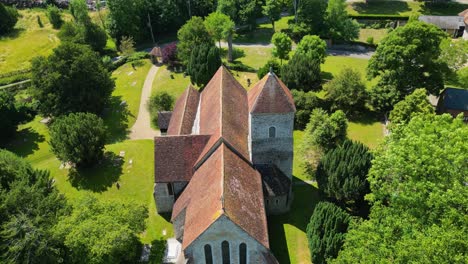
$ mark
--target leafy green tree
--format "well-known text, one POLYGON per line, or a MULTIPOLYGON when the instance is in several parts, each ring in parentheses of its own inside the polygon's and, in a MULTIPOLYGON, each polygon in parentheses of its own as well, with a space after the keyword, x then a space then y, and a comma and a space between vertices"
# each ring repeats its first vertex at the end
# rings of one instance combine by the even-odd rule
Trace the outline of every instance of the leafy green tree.
POLYGON ((308 224, 306 231, 309 244, 309 248, 311 253, 312 262, 319 264, 326 263, 331 259, 336 258, 344 242, 346 234, 351 218, 347 212, 330 202, 319 202, 316 206, 308 224))
POLYGON ((381 84, 373 87, 369 92, 369 101, 375 111, 384 114, 385 118, 387 118, 388 114, 393 108, 394 105, 398 102, 401 97, 401 92, 397 90, 397 88, 393 85, 389 85, 381 84))
POLYGON ((294 129, 304 130, 306 126, 310 119, 311 114, 313 109, 318 108, 323 108, 324 104, 323 100, 318 97, 315 93, 311 91, 307 92, 302 91, 293 89, 291 90, 294 100, 296 106, 296 110, 294 122, 294 129))
POLYGON ((319 36, 312 35, 308 35, 303 37, 301 41, 298 44, 296 50, 296 54, 301 54, 301 56, 305 56, 310 59, 314 59, 319 60, 320 63, 324 63, 327 55, 326 49, 327 48, 326 43, 326 42, 322 40, 319 36))
POLYGON ((188 64, 194 47, 204 45, 208 45, 213 44, 213 40, 207 30, 204 23, 202 18, 198 17, 192 17, 178 32, 178 38, 179 42, 177 46, 178 55, 179 59, 183 61, 187 66, 188 64))
POLYGON ((367 68, 368 78, 380 77, 379 81, 377 85, 381 87, 391 86, 395 87, 400 98, 392 99, 398 101, 418 88, 425 88, 431 93, 437 95, 444 86, 444 74, 447 69, 446 64, 439 59, 441 52, 440 43, 446 38, 446 34, 434 25, 421 22, 412 22, 402 27, 398 27, 390 33, 381 41, 375 53, 370 60, 367 68))
POLYGON ((467 67, 460 69, 457 73, 457 80, 461 87, 468 87, 468 67, 467 67))
POLYGON ((88 13, 88 9, 87 5, 86 0, 71 0, 69 6, 70 12, 72 15, 75 21, 82 24, 87 24, 90 22, 90 18, 88 13))
POLYGON ((107 35, 105 31, 95 23, 89 23, 85 26, 84 35, 84 43, 90 45, 93 50, 98 52, 102 54, 107 43, 107 35))
POLYGON ((297 20, 296 24, 303 24, 307 27, 306 32, 309 34, 323 35, 325 28, 324 17, 326 12, 327 6, 327 0, 300 0, 298 5, 297 20))
POLYGON ((16 24, 18 20, 19 15, 16 9, 8 6, 4 6, 3 3, 0 3, 0 35, 4 35, 4 34, 9 32, 13 29, 16 24))
POLYGON ((166 92, 161 92, 152 95, 149 100, 148 106, 150 113, 153 125, 156 126, 158 125, 158 113, 161 111, 168 111, 172 110, 174 102, 174 98, 169 94, 166 92))
POLYGON ((60 160, 64 162, 72 162, 79 167, 88 167, 96 164, 103 156, 107 133, 102 119, 91 113, 72 113, 66 116, 63 116, 54 121, 50 127, 50 141, 51 149, 58 158, 60 160))
MULTIPOLYGON (((134 39, 138 41, 142 38, 142 29, 144 28, 141 21, 146 17, 147 13, 142 14, 140 10, 144 10, 144 1, 140 0, 129 1, 125 0, 108 0, 107 5, 109 12, 107 26, 111 36, 118 41, 122 39, 123 36, 130 36, 134 39)), ((172 2, 170 1, 164 1, 167 2, 172 2)), ((152 6, 149 6, 150 9, 152 6)), ((168 10, 172 10, 172 8, 168 10)))
POLYGON ((5 150, 0 150, 0 204, 0 242, 0 255, 3 263, 61 263, 64 257, 63 244, 53 234, 54 227, 62 216, 68 211, 65 199, 54 186, 48 172, 34 170, 28 162, 12 153, 5 150))
POLYGON ((288 59, 289 57, 289 52, 291 51, 292 45, 292 41, 287 34, 280 32, 276 32, 272 37, 271 43, 275 46, 272 52, 274 56, 280 59, 280 62, 282 66, 282 60, 284 59, 288 59))
POLYGON ((125 203, 117 200, 111 201, 100 201, 93 196, 88 196, 79 200, 75 205, 72 214, 64 218, 56 227, 56 233, 64 242, 68 250, 68 259, 69 263, 91 263, 95 264, 114 263, 137 263, 141 249, 141 242, 139 241, 138 234, 145 230, 145 220, 148 216, 148 212, 147 208, 139 204, 133 203, 125 203))
POLYGON ((228 40, 229 36, 233 34, 235 26, 234 22, 230 18, 230 17, 222 13, 218 12, 213 12, 205 18, 204 24, 208 32, 212 37, 216 41, 218 41, 220 50, 221 48, 221 40, 228 40))
POLYGON ((349 18, 348 14, 346 10, 347 5, 345 0, 329 0, 324 19, 327 29, 327 34, 332 40, 343 41, 350 41, 355 39, 359 37, 359 32, 360 28, 358 23, 354 19, 349 18))
POLYGON ((385 140, 385 146, 376 151, 374 160, 368 176, 371 192, 367 197, 372 206, 369 219, 356 224, 347 233, 345 243, 335 263, 371 263, 377 260, 385 260, 394 263, 464 263, 467 259, 466 251, 468 243, 465 237, 468 231, 466 221, 468 198, 466 184, 466 172, 468 168, 466 157, 468 146, 465 140, 468 136, 468 128, 461 118, 453 119, 449 114, 437 115, 416 116, 406 125, 394 130, 385 140))
POLYGON ((446 63, 448 67, 451 71, 456 71, 464 67, 464 66, 468 61, 468 41, 463 39, 458 39, 455 41, 451 41, 453 40, 449 38, 447 38, 442 40, 441 45, 441 49, 440 60, 446 63))
POLYGON ((277 60, 275 59, 270 59, 264 66, 260 67, 258 71, 257 72, 257 76, 259 80, 260 80, 272 70, 279 78, 281 75, 281 67, 277 60))
POLYGON ((327 196, 342 205, 349 206, 358 212, 364 204, 364 196, 370 192, 369 188, 369 184, 367 180, 367 175, 370 168, 373 157, 368 147, 359 142, 355 142, 345 139, 344 143, 326 153, 320 161, 317 168, 316 177, 319 189, 327 196))
POLYGON ((400 124, 405 124, 409 122, 414 116, 419 115, 433 114, 434 110, 427 97, 427 93, 425 89, 416 89, 413 93, 405 97, 405 99, 401 101, 396 104, 390 114, 391 128, 400 124))
POLYGON ((310 58, 301 54, 296 52, 292 58, 287 64, 282 66, 281 73, 282 79, 287 86, 291 89, 297 89, 307 91, 320 89, 321 76, 320 61, 315 58, 310 58))
POLYGON ((4 143, 16 132, 18 124, 20 120, 20 116, 15 106, 15 100, 13 94, 10 93, 4 90, 0 90, 0 122, 1 126, 0 133, 0 143, 4 143))
POLYGON ((263 9, 262 12, 270 21, 272 25, 273 31, 275 31, 275 20, 276 22, 279 18, 280 20, 281 10, 281 4, 279 1, 275 0, 266 0, 265 3, 265 5, 261 8, 263 9))
POLYGON ((63 22, 60 11, 57 7, 53 5, 49 5, 47 8, 47 16, 54 29, 58 29, 62 26, 63 22))
POLYGON ((331 102, 331 109, 336 110, 340 109, 341 110, 348 114, 361 112, 365 107, 365 103, 367 98, 367 94, 365 85, 363 81, 359 72, 350 68, 344 68, 339 74, 326 84, 325 83, 324 89, 327 95, 327 99, 331 102))
POLYGON ((191 82, 198 85, 198 86, 203 87, 207 84, 216 72, 221 65, 221 60, 218 48, 212 44, 208 45, 203 45, 195 46, 193 49, 187 69, 187 72, 190 76, 191 82))
POLYGON ((255 25, 255 20, 258 16, 261 2, 257 0, 219 0, 217 3, 217 11, 218 11, 227 15, 238 25, 255 25))
POLYGON ((87 46, 69 43, 61 43, 48 58, 40 57, 33 59, 32 64, 32 81, 34 97, 40 102, 39 111, 45 115, 57 116, 73 112, 82 112, 101 113, 106 105, 115 86, 114 81, 107 70, 103 65, 99 57, 87 46))

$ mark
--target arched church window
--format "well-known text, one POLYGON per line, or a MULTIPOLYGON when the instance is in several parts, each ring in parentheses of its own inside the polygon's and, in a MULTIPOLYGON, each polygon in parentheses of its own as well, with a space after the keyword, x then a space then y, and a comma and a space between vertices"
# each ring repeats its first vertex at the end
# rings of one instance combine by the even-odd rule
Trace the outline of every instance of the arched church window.
POLYGON ((206 264, 213 264, 212 252, 211 245, 207 244, 204 246, 205 260, 206 264))
POLYGON ((222 245, 222 263, 225 264, 230 264, 230 249, 229 242, 227 241, 223 241, 221 247, 222 245))
POLYGON ((276 128, 274 127, 270 127, 269 130, 269 137, 271 138, 275 138, 276 136, 276 128))
POLYGON ((241 243, 239 247, 239 256, 240 264, 247 264, 247 247, 245 243, 241 243))

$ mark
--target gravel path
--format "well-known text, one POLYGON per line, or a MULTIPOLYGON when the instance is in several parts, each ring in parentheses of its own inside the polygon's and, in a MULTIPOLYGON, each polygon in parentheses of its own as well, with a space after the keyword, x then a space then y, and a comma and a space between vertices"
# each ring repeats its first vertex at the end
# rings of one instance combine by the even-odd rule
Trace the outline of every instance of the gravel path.
POLYGON ((160 136, 160 131, 153 129, 150 124, 150 116, 149 112, 147 108, 147 103, 151 95, 152 84, 157 73, 159 69, 159 66, 152 65, 146 77, 141 95, 139 111, 137 119, 131 130, 129 137, 131 140, 144 139, 152 139, 156 136, 160 136))

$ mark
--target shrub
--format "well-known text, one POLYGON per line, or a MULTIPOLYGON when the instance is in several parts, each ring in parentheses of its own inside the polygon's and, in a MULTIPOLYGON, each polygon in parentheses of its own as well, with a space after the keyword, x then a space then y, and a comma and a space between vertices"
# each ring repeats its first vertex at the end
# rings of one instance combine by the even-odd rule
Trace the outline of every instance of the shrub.
POLYGON ((311 91, 307 92, 302 91, 293 89, 291 90, 294 100, 296 106, 296 110, 294 124, 295 129, 303 130, 306 126, 309 121, 311 113, 315 108, 319 108, 326 109, 325 101, 319 98, 316 93, 311 91))
POLYGON ((0 35, 2 35, 11 31, 14 27, 18 20, 19 15, 16 9, 12 7, 6 6, 1 3, 0 4, 0 35))
POLYGON ((43 28, 44 27, 40 17, 38 14, 37 18, 37 22, 40 28, 43 28))
POLYGON ((175 42, 174 42, 165 46, 162 50, 162 62, 169 65, 170 66, 174 66, 174 65, 177 60, 177 46, 175 42))
POLYGON ((47 16, 54 29, 58 29, 62 26, 63 22, 60 12, 60 11, 57 7, 53 5, 49 5, 47 8, 47 16))
POLYGON ((50 144, 52 150, 59 160, 63 162, 72 162, 78 167, 88 167, 94 165, 103 157, 105 144, 107 135, 106 128, 102 119, 91 113, 73 113, 68 115, 57 118, 50 127, 50 144))
POLYGON ((15 106, 15 100, 12 94, 4 90, 0 90, 0 122, 1 126, 0 133, 0 143, 3 143, 13 135, 16 131, 19 120, 19 114, 15 106))
POLYGON ((371 36, 369 36, 366 41, 368 44, 374 44, 374 38, 371 36))
POLYGON ((312 262, 318 264, 327 263, 328 259, 336 258, 344 242, 345 235, 348 229, 349 224, 351 220, 350 216, 344 210, 329 202, 319 202, 316 206, 308 224, 306 231, 309 244, 309 248, 311 253, 312 262))
POLYGON ((293 57, 288 64, 283 66, 281 72, 282 79, 287 86, 291 89, 297 89, 305 91, 316 90, 320 89, 321 76, 320 75, 321 72, 320 67, 320 61, 315 58, 310 58, 301 54, 296 53, 293 57))
POLYGON ((270 73, 270 69, 278 76, 282 75, 281 74, 281 69, 280 65, 277 60, 273 59, 270 59, 265 65, 260 68, 259 69, 257 72, 258 79, 262 79, 269 71, 270 73))
POLYGON ((151 117, 152 122, 155 127, 159 126, 158 125, 158 113, 161 111, 171 111, 174 103, 174 99, 171 95, 166 92, 161 92, 152 95, 149 100, 148 106, 151 117))

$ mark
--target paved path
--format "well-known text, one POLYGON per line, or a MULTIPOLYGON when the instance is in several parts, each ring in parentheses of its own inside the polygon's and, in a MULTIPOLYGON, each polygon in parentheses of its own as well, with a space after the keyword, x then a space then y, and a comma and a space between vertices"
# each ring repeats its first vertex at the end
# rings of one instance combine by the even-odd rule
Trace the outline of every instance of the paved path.
POLYGON ((159 68, 158 66, 152 65, 148 73, 144 83, 140 101, 139 113, 136 121, 131 129, 129 137, 131 140, 142 139, 152 139, 156 136, 160 135, 160 131, 151 128, 150 122, 150 116, 149 112, 147 108, 147 103, 151 95, 152 84, 159 68))

